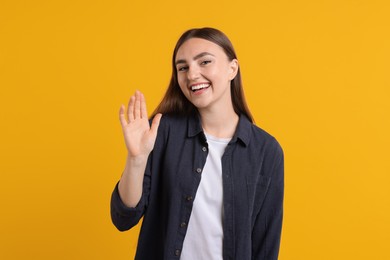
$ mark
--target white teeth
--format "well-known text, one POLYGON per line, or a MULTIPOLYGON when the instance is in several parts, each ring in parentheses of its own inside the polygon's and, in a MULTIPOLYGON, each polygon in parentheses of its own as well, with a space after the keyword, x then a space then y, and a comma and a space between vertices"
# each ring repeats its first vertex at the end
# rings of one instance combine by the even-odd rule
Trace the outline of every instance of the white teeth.
POLYGON ((191 89, 192 91, 199 90, 199 89, 206 88, 210 86, 210 84, 198 84, 200 85, 192 86, 191 89))

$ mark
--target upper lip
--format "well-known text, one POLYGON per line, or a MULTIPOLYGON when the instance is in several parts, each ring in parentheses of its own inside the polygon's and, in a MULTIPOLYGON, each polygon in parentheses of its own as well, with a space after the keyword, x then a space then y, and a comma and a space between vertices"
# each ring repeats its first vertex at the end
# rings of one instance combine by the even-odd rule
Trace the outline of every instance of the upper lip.
POLYGON ((200 83, 195 83, 190 85, 189 88, 192 89, 192 87, 204 84, 212 85, 211 84, 210 82, 198 82, 200 83))

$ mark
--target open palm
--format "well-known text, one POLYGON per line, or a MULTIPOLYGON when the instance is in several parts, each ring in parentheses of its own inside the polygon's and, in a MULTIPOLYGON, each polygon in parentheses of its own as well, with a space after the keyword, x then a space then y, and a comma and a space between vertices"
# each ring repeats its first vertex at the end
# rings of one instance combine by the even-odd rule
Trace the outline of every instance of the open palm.
POLYGON ((131 98, 130 98, 127 111, 127 114, 125 114, 125 107, 126 106, 122 105, 119 112, 119 116, 121 124, 128 153, 130 157, 148 156, 153 149, 157 134, 157 131, 160 121, 162 114, 157 114, 153 120, 150 127, 147 112, 145 98, 141 92, 137 91, 131 98))

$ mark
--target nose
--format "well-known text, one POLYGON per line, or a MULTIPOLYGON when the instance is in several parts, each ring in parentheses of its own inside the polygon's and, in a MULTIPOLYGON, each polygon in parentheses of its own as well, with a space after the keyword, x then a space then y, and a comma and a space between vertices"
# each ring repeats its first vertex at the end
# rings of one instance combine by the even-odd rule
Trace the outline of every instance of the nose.
POLYGON ((187 77, 189 81, 193 81, 199 78, 200 77, 200 73, 199 68, 196 67, 198 66, 190 66, 188 69, 187 73, 187 77))

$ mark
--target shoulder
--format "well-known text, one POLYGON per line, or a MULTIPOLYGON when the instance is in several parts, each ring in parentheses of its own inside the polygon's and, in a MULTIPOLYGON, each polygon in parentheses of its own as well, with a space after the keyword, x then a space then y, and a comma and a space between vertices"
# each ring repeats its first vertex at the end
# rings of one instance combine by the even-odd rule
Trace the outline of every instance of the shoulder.
POLYGON ((251 143, 256 146, 262 149, 265 154, 269 157, 273 157, 278 160, 282 158, 284 153, 281 145, 277 139, 272 135, 268 132, 256 125, 252 124, 251 129, 251 143))
MULTIPOLYGON (((188 119, 186 117, 169 114, 163 114, 159 124, 157 138, 160 139, 167 140, 168 136, 173 135, 171 134, 176 134, 179 132, 186 132, 187 127, 188 123, 188 119)), ((151 118, 150 121, 151 122, 153 118, 151 118)))
POLYGON ((253 124, 251 128, 252 134, 250 145, 255 152, 258 156, 258 160, 261 161, 262 168, 261 173, 264 176, 281 180, 283 179, 284 159, 284 152, 281 145, 277 139, 272 135, 263 129, 253 124))
POLYGON ((183 116, 179 116, 171 114, 163 114, 161 119, 160 122, 160 127, 166 129, 174 128, 173 129, 180 127, 178 128, 181 128, 186 127, 188 119, 187 118, 183 116))
POLYGON ((281 147, 281 146, 277 139, 271 134, 262 128, 254 124, 252 124, 251 128, 252 136, 256 141, 260 141, 263 142, 269 146, 271 146, 275 148, 281 147))

